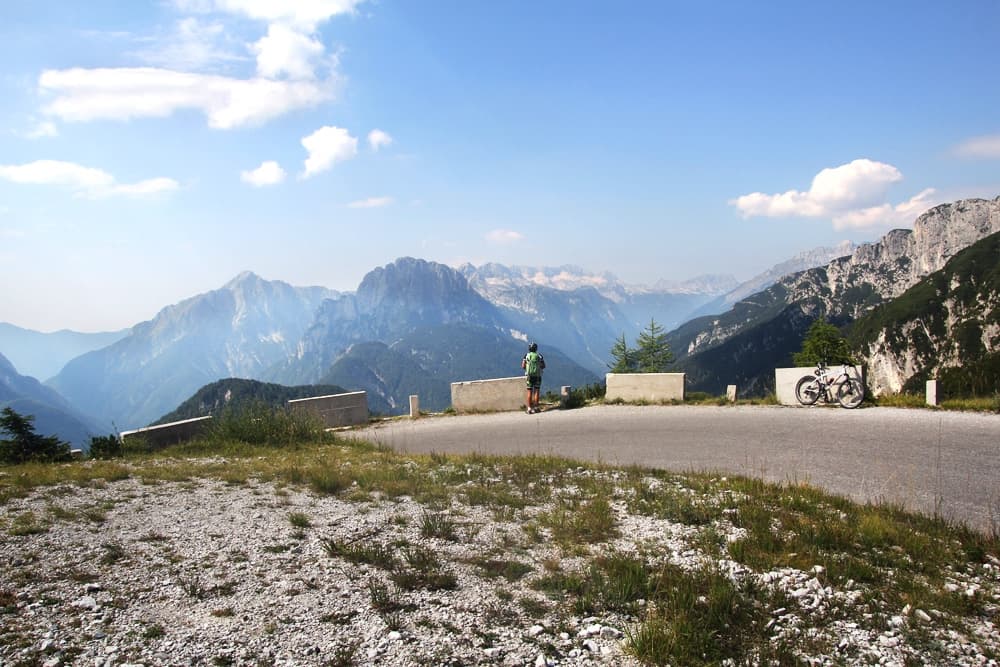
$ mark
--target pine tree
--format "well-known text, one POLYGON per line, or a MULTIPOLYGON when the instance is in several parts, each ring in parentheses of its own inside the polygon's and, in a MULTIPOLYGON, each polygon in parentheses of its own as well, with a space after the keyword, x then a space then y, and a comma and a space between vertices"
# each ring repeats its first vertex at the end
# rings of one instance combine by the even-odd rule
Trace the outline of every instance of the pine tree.
POLYGON ((0 414, 0 430, 13 437, 9 440, 0 440, 0 463, 18 464, 30 461, 52 462, 70 460, 70 449, 68 444, 61 441, 54 436, 41 436, 35 433, 33 425, 34 417, 30 415, 23 416, 6 406, 0 414))
POLYGON ((674 356, 669 346, 666 331, 651 318, 649 326, 640 333, 637 339, 637 348, 636 352, 638 372, 643 373, 659 373, 666 372, 674 360, 674 356))
POLYGON ((849 351, 847 340, 843 336, 838 328, 828 322, 822 317, 813 322, 803 340, 801 352, 793 354, 793 362, 798 366, 805 366, 816 365, 822 362, 829 364, 850 364, 854 363, 849 351))
POLYGON ((612 363, 607 365, 612 373, 629 373, 636 372, 638 365, 635 351, 629 348, 623 333, 620 339, 617 339, 611 351, 612 363))

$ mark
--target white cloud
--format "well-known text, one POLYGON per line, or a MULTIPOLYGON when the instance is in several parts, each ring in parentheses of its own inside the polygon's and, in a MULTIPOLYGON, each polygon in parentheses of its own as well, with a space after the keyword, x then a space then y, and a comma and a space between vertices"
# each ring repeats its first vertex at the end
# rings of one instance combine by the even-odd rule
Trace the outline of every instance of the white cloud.
POLYGON ((964 142, 955 148, 955 153, 962 157, 973 158, 1000 159, 1000 135, 988 135, 986 136, 974 137, 964 142))
POLYGON ((128 68, 84 69, 76 68, 68 70, 49 70, 42 73, 39 83, 42 91, 56 95, 55 99, 44 108, 45 113, 70 122, 81 122, 101 119, 124 120, 145 117, 166 117, 179 110, 194 109, 205 113, 211 128, 226 129, 264 122, 294 109, 314 106, 333 97, 331 84, 311 81, 277 81, 259 78, 242 80, 219 76, 177 72, 154 68, 128 68))
POLYGON ((241 180, 256 187, 262 187, 275 185, 285 181, 286 173, 282 167, 275 161, 264 161, 257 169, 250 171, 245 171, 241 172, 241 180))
POLYGON ((895 206, 888 204, 850 211, 834 216, 833 221, 834 228, 838 230, 853 228, 888 227, 905 227, 911 225, 918 216, 940 202, 934 196, 935 190, 930 188, 923 191, 909 200, 895 206))
POLYGON ((134 184, 118 184, 112 175, 100 169, 82 166, 74 163, 52 160, 40 160, 22 165, 0 165, 0 178, 19 184, 51 185, 69 188, 75 192, 77 196, 88 198, 101 198, 113 196, 146 196, 176 190, 180 184, 169 178, 157 178, 145 180, 134 184))
POLYGON ((305 162, 305 170, 301 177, 308 178, 331 168, 334 163, 351 159, 357 154, 357 138, 351 137, 346 129, 329 126, 324 126, 300 141, 310 155, 305 162))
POLYGON ((268 29, 268 34, 251 47, 257 56, 257 66, 258 74, 266 78, 275 79, 285 76, 293 80, 314 79, 316 63, 323 55, 326 49, 318 40, 281 24, 271 24, 268 29))
POLYGON ((739 209, 744 217, 827 217, 832 219, 837 229, 890 224, 908 223, 929 206, 924 206, 931 198, 934 190, 925 190, 907 202, 894 206, 885 202, 889 188, 904 178, 899 170, 891 165, 866 159, 859 159, 837 167, 824 169, 815 176, 808 191, 790 190, 780 194, 750 193, 728 202, 739 209), (918 208, 911 218, 903 219, 918 208))
POLYGON ((352 202, 348 204, 349 208, 361 209, 385 207, 393 203, 393 199, 390 197, 374 197, 366 199, 352 202))
POLYGON ((180 7, 192 10, 209 8, 219 11, 242 15, 252 19, 269 22, 279 22, 299 27, 311 31, 318 25, 337 15, 353 13, 356 7, 366 0, 215 0, 211 2, 192 2, 188 0, 177 3, 180 7))
POLYGON ((524 239, 524 235, 517 231, 502 229, 496 229, 487 233, 485 237, 488 242, 499 244, 510 244, 518 242, 524 239))
POLYGON ((387 133, 379 129, 373 129, 368 135, 368 142, 373 151, 377 151, 381 148, 392 144, 393 138, 387 133))

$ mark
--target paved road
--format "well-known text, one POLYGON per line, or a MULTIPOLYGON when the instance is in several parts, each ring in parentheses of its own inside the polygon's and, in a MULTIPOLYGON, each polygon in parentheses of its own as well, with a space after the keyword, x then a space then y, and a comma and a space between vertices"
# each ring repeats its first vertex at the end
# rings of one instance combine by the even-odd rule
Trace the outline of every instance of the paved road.
POLYGON ((551 454, 611 464, 636 464, 679 471, 713 471, 756 476, 772 481, 804 482, 859 501, 896 502, 925 513, 960 520, 982 530, 1000 530, 1000 415, 878 408, 847 410, 837 408, 657 406, 599 406, 573 411, 552 410, 538 415, 511 413, 390 421, 361 431, 360 436, 405 452, 424 453, 551 454))

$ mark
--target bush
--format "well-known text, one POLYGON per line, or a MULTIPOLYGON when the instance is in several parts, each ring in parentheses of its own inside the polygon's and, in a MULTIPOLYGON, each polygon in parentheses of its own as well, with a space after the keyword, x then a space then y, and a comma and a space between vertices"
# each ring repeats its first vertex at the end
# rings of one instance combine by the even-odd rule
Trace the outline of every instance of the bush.
POLYGON ((216 418, 212 419, 205 439, 220 442, 240 442, 253 445, 282 446, 322 440, 324 436, 324 426, 319 419, 309 414, 284 408, 275 408, 263 403, 253 403, 234 409, 226 409, 216 418))
POLYGON ((117 435, 113 434, 105 436, 95 436, 91 438, 89 450, 90 450, 90 457, 94 459, 105 459, 118 458, 124 456, 124 445, 117 435))
POLYGON ((41 436, 35 433, 33 425, 34 416, 28 415, 23 416, 6 406, 0 414, 0 430, 14 437, 9 440, 0 440, 0 463, 17 464, 33 461, 44 462, 68 461, 72 458, 69 445, 54 436, 41 436))

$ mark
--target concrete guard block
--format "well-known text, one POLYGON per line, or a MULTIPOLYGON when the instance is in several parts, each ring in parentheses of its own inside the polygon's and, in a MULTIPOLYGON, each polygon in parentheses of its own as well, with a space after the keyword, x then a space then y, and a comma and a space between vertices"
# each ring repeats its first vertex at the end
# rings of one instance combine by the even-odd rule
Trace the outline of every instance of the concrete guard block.
POLYGON ((677 400, 684 400, 685 392, 685 373, 607 373, 606 378, 606 401, 620 400, 630 402, 638 401, 659 402, 677 400))
POLYGON ((351 426, 368 423, 369 417, 369 410, 367 402, 367 395, 365 391, 360 391, 334 395, 330 395, 291 400, 287 402, 290 409, 312 414, 319 418, 327 428, 351 426))
POLYGON ((150 448, 159 449, 190 440, 204 433, 212 416, 206 416, 165 424, 145 427, 121 432, 120 437, 123 443, 129 438, 136 439, 141 438, 150 448))
POLYGON ((524 376, 457 382, 451 384, 451 393, 452 407, 458 412, 518 411, 525 405, 526 391, 526 385, 524 376))

